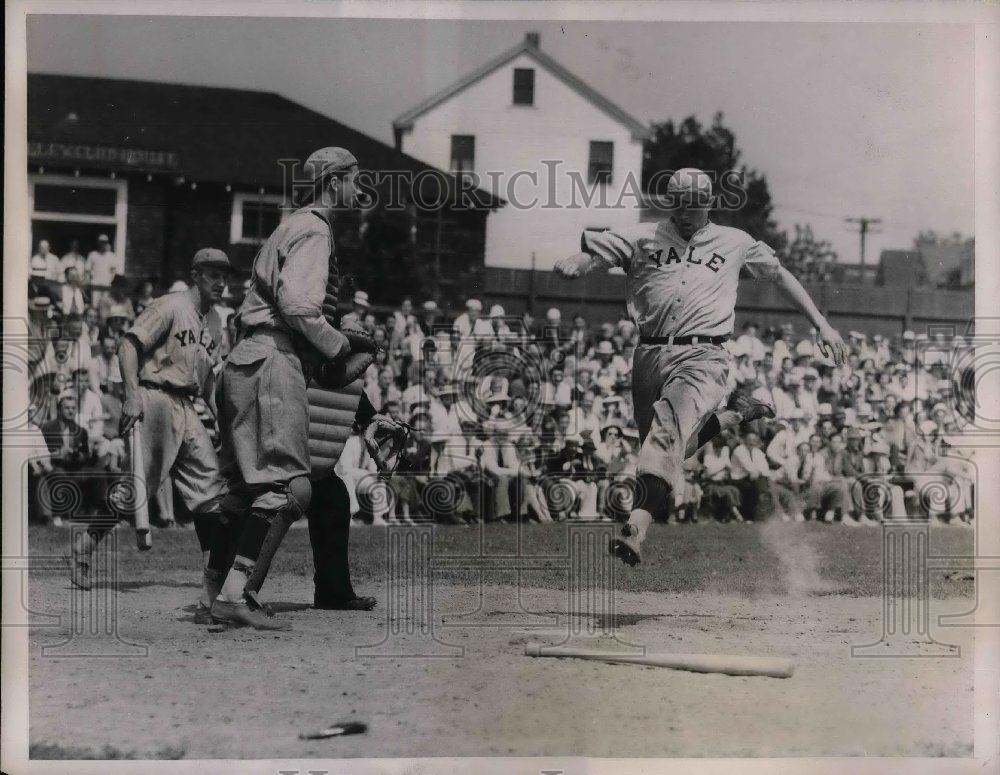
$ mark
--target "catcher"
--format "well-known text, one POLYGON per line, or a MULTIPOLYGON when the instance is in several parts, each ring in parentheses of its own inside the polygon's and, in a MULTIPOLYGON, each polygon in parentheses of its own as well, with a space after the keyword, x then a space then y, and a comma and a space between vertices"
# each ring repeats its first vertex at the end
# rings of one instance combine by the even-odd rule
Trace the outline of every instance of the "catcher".
POLYGON ((340 280, 332 232, 333 211, 360 206, 365 200, 357 185, 358 162, 345 148, 328 147, 312 153, 303 167, 310 185, 296 197, 297 209, 278 226, 259 251, 252 266, 250 286, 236 317, 237 341, 223 368, 217 399, 222 450, 219 461, 230 488, 223 505, 231 533, 226 548, 211 553, 209 567, 228 570, 220 593, 211 606, 211 618, 217 622, 266 629, 288 629, 288 625, 269 618, 254 598, 266 576, 272 560, 291 524, 308 512, 312 496, 307 387, 312 376, 325 387, 343 387, 354 381, 373 362, 376 347, 369 336, 334 328, 340 280))

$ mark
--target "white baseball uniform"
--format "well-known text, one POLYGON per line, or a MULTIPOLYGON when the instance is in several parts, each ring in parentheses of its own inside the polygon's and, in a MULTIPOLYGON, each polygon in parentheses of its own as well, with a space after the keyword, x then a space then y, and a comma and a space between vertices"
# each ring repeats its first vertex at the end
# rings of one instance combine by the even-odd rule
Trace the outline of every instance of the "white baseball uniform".
POLYGON ((669 218, 658 223, 644 223, 626 231, 584 230, 581 240, 581 250, 611 266, 621 267, 627 275, 627 308, 641 335, 633 360, 633 393, 636 419, 642 441, 637 472, 657 475, 675 487, 680 486, 684 451, 688 440, 726 395, 730 355, 720 344, 701 342, 685 344, 668 343, 675 337, 717 338, 732 335, 739 274, 745 266, 755 277, 775 275, 780 266, 773 251, 741 230, 709 222, 686 241, 669 218), (663 343, 643 343, 650 338, 662 339, 663 343))
POLYGON ((154 300, 138 317, 128 334, 138 345, 142 361, 139 373, 139 391, 143 401, 144 417, 140 427, 148 490, 154 493, 170 473, 189 511, 198 514, 215 510, 225 490, 225 483, 220 474, 218 457, 191 400, 205 390, 212 369, 219 359, 219 344, 212 338, 206 319, 195 306, 190 291, 164 295, 154 300))

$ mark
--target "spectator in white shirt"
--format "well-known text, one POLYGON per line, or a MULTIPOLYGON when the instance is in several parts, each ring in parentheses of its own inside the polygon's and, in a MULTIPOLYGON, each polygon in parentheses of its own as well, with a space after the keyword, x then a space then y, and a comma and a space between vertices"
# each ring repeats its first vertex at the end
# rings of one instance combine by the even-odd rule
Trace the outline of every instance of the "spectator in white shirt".
POLYGON ((86 261, 90 282, 96 287, 92 290, 93 302, 96 306, 105 293, 104 289, 110 287, 112 281, 116 275, 123 274, 124 269, 120 259, 112 249, 108 235, 102 234, 98 238, 98 245, 97 249, 89 253, 86 261))
POLYGON ((819 435, 812 435, 808 442, 799 446, 799 451, 802 461, 799 477, 807 488, 807 511, 814 513, 817 521, 822 514, 823 521, 830 523, 834 521, 836 512, 842 509, 843 489, 839 482, 834 482, 830 467, 829 453, 819 435))
POLYGON ((364 291, 360 290, 354 293, 352 301, 353 305, 352 311, 341 317, 341 327, 350 326, 367 329, 365 321, 371 306, 368 293, 364 291))
POLYGON ((736 343, 740 348, 748 354, 750 361, 756 364, 763 360, 765 353, 765 348, 763 343, 758 337, 758 327, 756 323, 751 321, 746 321, 742 327, 742 334, 737 338, 736 343))
POLYGON ((802 411, 807 421, 813 421, 818 417, 819 411, 819 400, 818 396, 819 376, 817 370, 811 367, 804 370, 803 379, 803 384, 798 394, 799 403, 799 407, 802 411))
POLYGON ((704 490, 708 508, 716 519, 727 521, 731 519, 742 523, 745 519, 739 509, 740 501, 740 492, 731 482, 731 461, 729 448, 726 444, 724 438, 721 434, 714 437, 704 449, 702 463, 706 481, 704 490))
POLYGON ((772 348, 774 360, 776 364, 782 364, 785 359, 791 357, 791 350, 789 344, 792 332, 791 325, 786 324, 776 331, 776 337, 772 348))
POLYGON ((38 244, 38 251, 32 258, 32 262, 40 264, 44 261, 45 271, 45 279, 51 282, 55 282, 60 283, 64 281, 63 268, 60 259, 50 251, 50 243, 46 240, 40 240, 38 244))
POLYGON ((121 396, 123 388, 123 384, 117 352, 117 341, 112 337, 106 336, 101 339, 100 346, 100 352, 93 360, 99 387, 102 392, 121 396))
POLYGON ((484 326, 480 326, 478 320, 475 328, 477 335, 481 335, 489 338, 495 341, 510 341, 516 337, 509 328, 505 319, 506 315, 504 308, 499 305, 493 305, 490 310, 489 317, 484 326))
POLYGON ((629 366, 619 355, 615 353, 614 347, 611 341, 606 339, 599 342, 595 350, 595 356, 598 372, 602 369, 607 369, 609 378, 612 380, 612 384, 616 383, 626 375, 629 370, 629 366))
POLYGON ((760 437, 754 432, 745 433, 743 442, 734 449, 731 458, 731 480, 740 492, 741 506, 740 510, 745 519, 755 521, 763 517, 758 508, 762 497, 770 494, 770 469, 764 452, 760 447, 760 437))
MULTIPOLYGON (((354 432, 346 441, 340 457, 335 466, 335 473, 344 483, 349 494, 349 508, 352 517, 358 516, 361 506, 361 499, 368 494, 373 481, 377 478, 377 466, 371 457, 360 435, 354 432)), ((376 519, 373 513, 373 522, 384 523, 381 515, 376 519)))
POLYGON ((488 335, 492 332, 489 321, 483 319, 481 315, 483 307, 481 300, 471 298, 466 301, 466 311, 457 317, 453 324, 453 328, 461 338, 467 338, 476 335, 488 335))
POLYGON ((60 262, 65 277, 65 271, 71 268, 75 268, 79 275, 80 280, 82 284, 89 284, 88 281, 85 257, 79 252, 79 244, 77 240, 72 240, 69 252, 64 255, 60 262))
POLYGON ((511 487, 516 484, 518 475, 518 458, 508 436, 509 424, 503 417, 484 421, 481 443, 481 461, 483 469, 487 475, 484 480, 484 521, 505 521, 514 514, 512 508, 511 487))
POLYGON ((76 267, 69 267, 65 272, 65 282, 62 287, 60 302, 62 311, 66 315, 83 315, 85 311, 90 309, 87 305, 80 284, 80 275, 76 267))
POLYGON ((394 374, 391 368, 385 367, 379 371, 376 384, 366 388, 365 391, 376 412, 381 412, 384 405, 390 401, 400 402, 402 396, 401 392, 393 382, 394 374))
POLYGON ((565 407, 572 405, 572 384, 564 378, 563 368, 557 365, 551 367, 548 381, 542 385, 541 395, 542 403, 548 405, 565 407))

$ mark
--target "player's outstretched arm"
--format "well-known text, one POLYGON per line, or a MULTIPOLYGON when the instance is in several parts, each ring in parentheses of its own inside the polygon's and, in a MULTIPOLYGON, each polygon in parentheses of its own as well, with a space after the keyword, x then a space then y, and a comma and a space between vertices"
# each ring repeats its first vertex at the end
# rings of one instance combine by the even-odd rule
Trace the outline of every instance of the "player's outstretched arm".
POLYGON ((564 278, 571 279, 575 279, 583 276, 593 271, 598 268, 606 267, 607 263, 594 256, 584 252, 580 252, 571 256, 558 260, 555 265, 555 271, 564 278))
POLYGON ((839 366, 846 362, 847 348, 839 333, 826 320, 799 281, 790 271, 783 267, 778 267, 773 276, 774 281, 778 286, 809 319, 818 330, 822 349, 839 366))

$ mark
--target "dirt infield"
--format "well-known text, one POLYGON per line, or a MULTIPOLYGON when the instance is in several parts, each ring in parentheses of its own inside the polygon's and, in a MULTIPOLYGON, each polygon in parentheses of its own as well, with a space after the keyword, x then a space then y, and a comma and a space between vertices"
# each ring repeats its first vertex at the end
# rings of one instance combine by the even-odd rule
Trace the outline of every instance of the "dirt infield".
MULTIPOLYGON (((72 592, 62 574, 31 574, 30 610, 63 617, 59 626, 31 628, 30 735, 35 755, 219 758, 387 757, 494 755, 654 756, 971 755, 973 706, 972 630, 949 628, 934 635, 959 649, 939 648, 912 634, 882 645, 890 654, 898 647, 930 658, 851 658, 850 646, 878 642, 883 629, 882 598, 869 592, 878 586, 879 531, 792 525, 796 538, 781 549, 757 526, 654 527, 646 563, 632 575, 616 578, 613 614, 572 616, 566 586, 540 572, 517 586, 515 576, 507 571, 443 574, 433 585, 435 641, 412 627, 413 619, 388 622, 382 534, 373 528, 359 528, 351 550, 360 591, 381 597, 373 613, 313 612, 305 531, 294 530, 265 592, 295 631, 261 635, 239 630, 215 631, 193 623, 189 605, 197 595, 195 538, 187 533, 158 534, 155 552, 140 557, 123 530, 118 569, 119 638, 148 646, 148 657, 69 658, 42 654, 42 647, 65 641, 72 592), (585 639, 613 623, 619 649, 635 643, 653 651, 775 655, 795 658, 797 672, 788 680, 696 674, 664 669, 524 657, 526 641, 561 642, 574 630, 585 639), (365 721, 367 734, 319 741, 301 741, 297 735, 342 720, 365 721), (360 657, 355 649, 379 645, 392 627, 389 643, 396 654, 446 652, 442 657, 360 657), (776 560, 773 549, 797 553, 809 564, 776 560), (809 589, 811 573, 824 588, 809 589)), ((937 578, 932 585, 931 613, 968 611, 972 606, 972 582, 937 578)), ((942 529, 933 538, 953 553, 972 546, 969 532, 942 529)), ((32 534, 32 551, 53 552, 63 540, 55 530, 32 534)), ((438 540, 453 549, 474 540, 467 529, 439 530, 438 540)), ((491 525, 486 538, 505 546, 514 528, 491 525)), ((535 527, 528 535, 535 550, 546 543, 535 527)), ((108 637, 110 652, 130 648, 108 637)), ((598 645, 614 645, 606 630, 598 645)), ((561 528, 546 525, 546 537, 561 528)))

